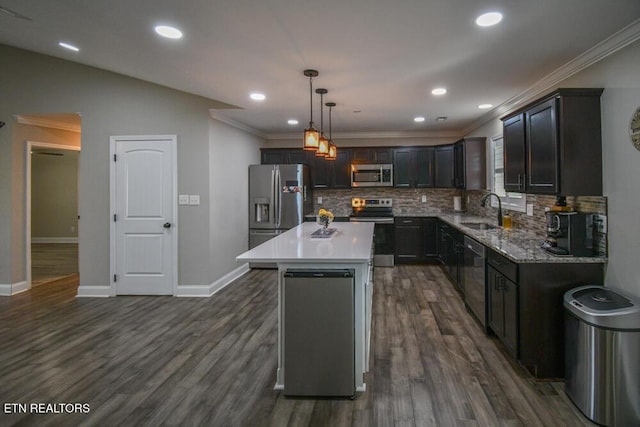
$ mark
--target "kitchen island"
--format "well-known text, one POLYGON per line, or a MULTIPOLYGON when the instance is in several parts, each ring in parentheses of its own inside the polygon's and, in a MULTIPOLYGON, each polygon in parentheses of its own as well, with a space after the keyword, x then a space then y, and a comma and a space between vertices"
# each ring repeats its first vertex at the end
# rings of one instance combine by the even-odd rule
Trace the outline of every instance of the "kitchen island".
POLYGON ((354 289, 354 331, 355 369, 355 390, 359 392, 365 391, 364 374, 368 370, 371 321, 372 287, 373 280, 371 267, 374 223, 362 223, 334 222, 330 228, 336 231, 329 237, 311 237, 320 227, 317 223, 306 222, 238 256, 237 261, 251 263, 276 263, 278 268, 278 365, 275 389, 282 391, 285 387, 284 351, 285 304, 285 281, 284 276, 287 270, 298 269, 328 270, 335 269, 347 269, 353 271, 355 284, 354 289))

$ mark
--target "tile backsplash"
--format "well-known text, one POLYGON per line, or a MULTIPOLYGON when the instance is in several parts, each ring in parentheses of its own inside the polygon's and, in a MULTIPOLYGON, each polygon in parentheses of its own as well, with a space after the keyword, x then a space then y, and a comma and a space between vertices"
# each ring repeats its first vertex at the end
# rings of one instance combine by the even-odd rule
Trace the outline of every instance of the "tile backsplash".
MULTIPOLYGON (((533 216, 528 216, 525 212, 508 211, 512 219, 513 227, 523 229, 540 236, 542 238, 546 238, 546 223, 545 208, 549 208, 555 204, 556 200, 556 196, 526 194, 526 202, 533 205, 533 216)), ((594 213, 607 215, 607 198, 600 196, 566 196, 567 205, 572 206, 575 211, 586 213, 594 213)), ((497 208, 490 207, 488 202, 485 208, 480 206, 480 201, 487 191, 477 190, 469 190, 464 197, 468 197, 467 212, 473 215, 488 217, 495 220, 497 213, 497 208)), ((593 230, 593 238, 594 246, 597 250, 599 254, 607 256, 607 234, 593 230)))
MULTIPOLYGON (((329 209, 337 216, 349 216, 351 212, 351 197, 374 198, 392 198, 394 206, 394 216, 426 216, 439 213, 454 213, 454 196, 461 196, 463 210, 469 214, 488 218, 495 221, 498 209, 488 206, 483 209, 480 205, 480 199, 488 192, 483 190, 428 189, 370 188, 330 190, 313 190, 314 206, 314 212, 321 208, 329 209), (322 197, 322 204, 317 203, 318 197, 322 197), (426 196, 426 202, 422 203, 422 196, 426 196)), ((555 196, 548 196, 527 194, 527 203, 533 205, 533 216, 529 216, 524 213, 509 210, 514 228, 519 228, 538 235, 543 240, 546 236, 545 228, 546 222, 545 209, 554 205, 556 200, 555 196)), ((607 198, 591 196, 567 196, 567 204, 573 207, 577 212, 594 213, 607 215, 607 198)), ((593 242, 599 253, 606 256, 607 252, 607 235, 593 230, 593 242)))
POLYGON ((453 212, 453 196, 462 196, 463 191, 455 189, 410 189, 388 188, 360 188, 356 189, 334 190, 313 190, 315 212, 321 208, 329 209, 337 216, 349 216, 351 212, 351 197, 370 198, 392 198, 394 215, 399 216, 422 216, 433 213, 453 212), (427 198, 426 203, 421 202, 423 194, 427 198), (322 197, 322 204, 317 203, 318 197, 322 197))

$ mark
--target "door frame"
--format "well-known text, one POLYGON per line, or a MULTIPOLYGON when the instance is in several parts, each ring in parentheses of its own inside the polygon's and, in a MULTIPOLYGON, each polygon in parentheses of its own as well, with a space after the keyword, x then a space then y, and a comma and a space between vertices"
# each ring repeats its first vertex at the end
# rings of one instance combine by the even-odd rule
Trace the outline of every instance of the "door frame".
POLYGON ((130 141, 156 141, 161 140, 170 142, 171 148, 173 176, 172 175, 173 192, 172 196, 173 234, 172 246, 171 250, 173 261, 173 269, 172 280, 173 296, 177 296, 178 278, 178 209, 177 202, 178 198, 177 177, 177 135, 136 135, 132 136, 110 136, 109 159, 110 199, 109 211, 110 235, 110 259, 109 296, 116 296, 116 282, 114 278, 117 273, 116 264, 117 257, 116 236, 116 225, 113 219, 116 212, 116 163, 113 158, 116 154, 116 144, 119 142, 130 141))
MULTIPOLYGON (((31 212, 32 204, 32 163, 31 150, 35 147, 53 149, 58 149, 81 152, 81 147, 75 146, 26 140, 25 145, 25 209, 25 252, 26 286, 26 290, 32 289, 32 252, 31 248, 32 230, 31 224, 32 216, 31 212)), ((80 236, 80 228, 78 224, 78 240, 80 236)), ((78 157, 78 162, 81 160, 78 157)))

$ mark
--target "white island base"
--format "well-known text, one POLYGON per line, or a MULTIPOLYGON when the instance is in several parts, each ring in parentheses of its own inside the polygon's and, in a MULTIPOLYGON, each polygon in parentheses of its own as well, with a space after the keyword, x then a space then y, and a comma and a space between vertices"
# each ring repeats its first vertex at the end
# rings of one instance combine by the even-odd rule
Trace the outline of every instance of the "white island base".
POLYGON ((372 295, 372 272, 371 267, 374 224, 341 222, 330 224, 337 231, 329 238, 312 238, 311 234, 319 228, 318 224, 309 222, 300 225, 264 243, 237 257, 237 261, 256 263, 276 263, 278 267, 278 366, 275 390, 283 390, 285 385, 284 353, 284 273, 289 269, 350 269, 354 271, 355 287, 354 291, 355 381, 356 392, 365 392, 364 373, 368 371, 371 321, 372 295))

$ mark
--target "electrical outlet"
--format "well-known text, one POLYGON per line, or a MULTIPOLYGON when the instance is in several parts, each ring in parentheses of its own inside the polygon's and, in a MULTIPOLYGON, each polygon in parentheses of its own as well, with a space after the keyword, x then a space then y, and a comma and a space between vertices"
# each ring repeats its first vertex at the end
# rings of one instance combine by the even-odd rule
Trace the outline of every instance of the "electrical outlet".
POLYGON ((322 204, 323 202, 323 198, 320 196, 318 196, 317 199, 317 204, 322 204))
POLYGON ((179 205, 188 205, 189 203, 189 195, 179 195, 179 199, 178 201, 179 205))
POLYGON ((607 233, 607 217, 606 215, 594 214, 592 217, 593 224, 594 224, 597 231, 601 233, 607 233))
POLYGON ((189 198, 189 205, 200 205, 200 196, 198 195, 190 195, 189 198))
POLYGON ((426 195, 422 195, 421 197, 421 201, 422 203, 426 203, 427 201, 427 197, 426 195))
POLYGON ((527 216, 533 216, 533 204, 529 203, 527 204, 526 205, 526 212, 527 216))

